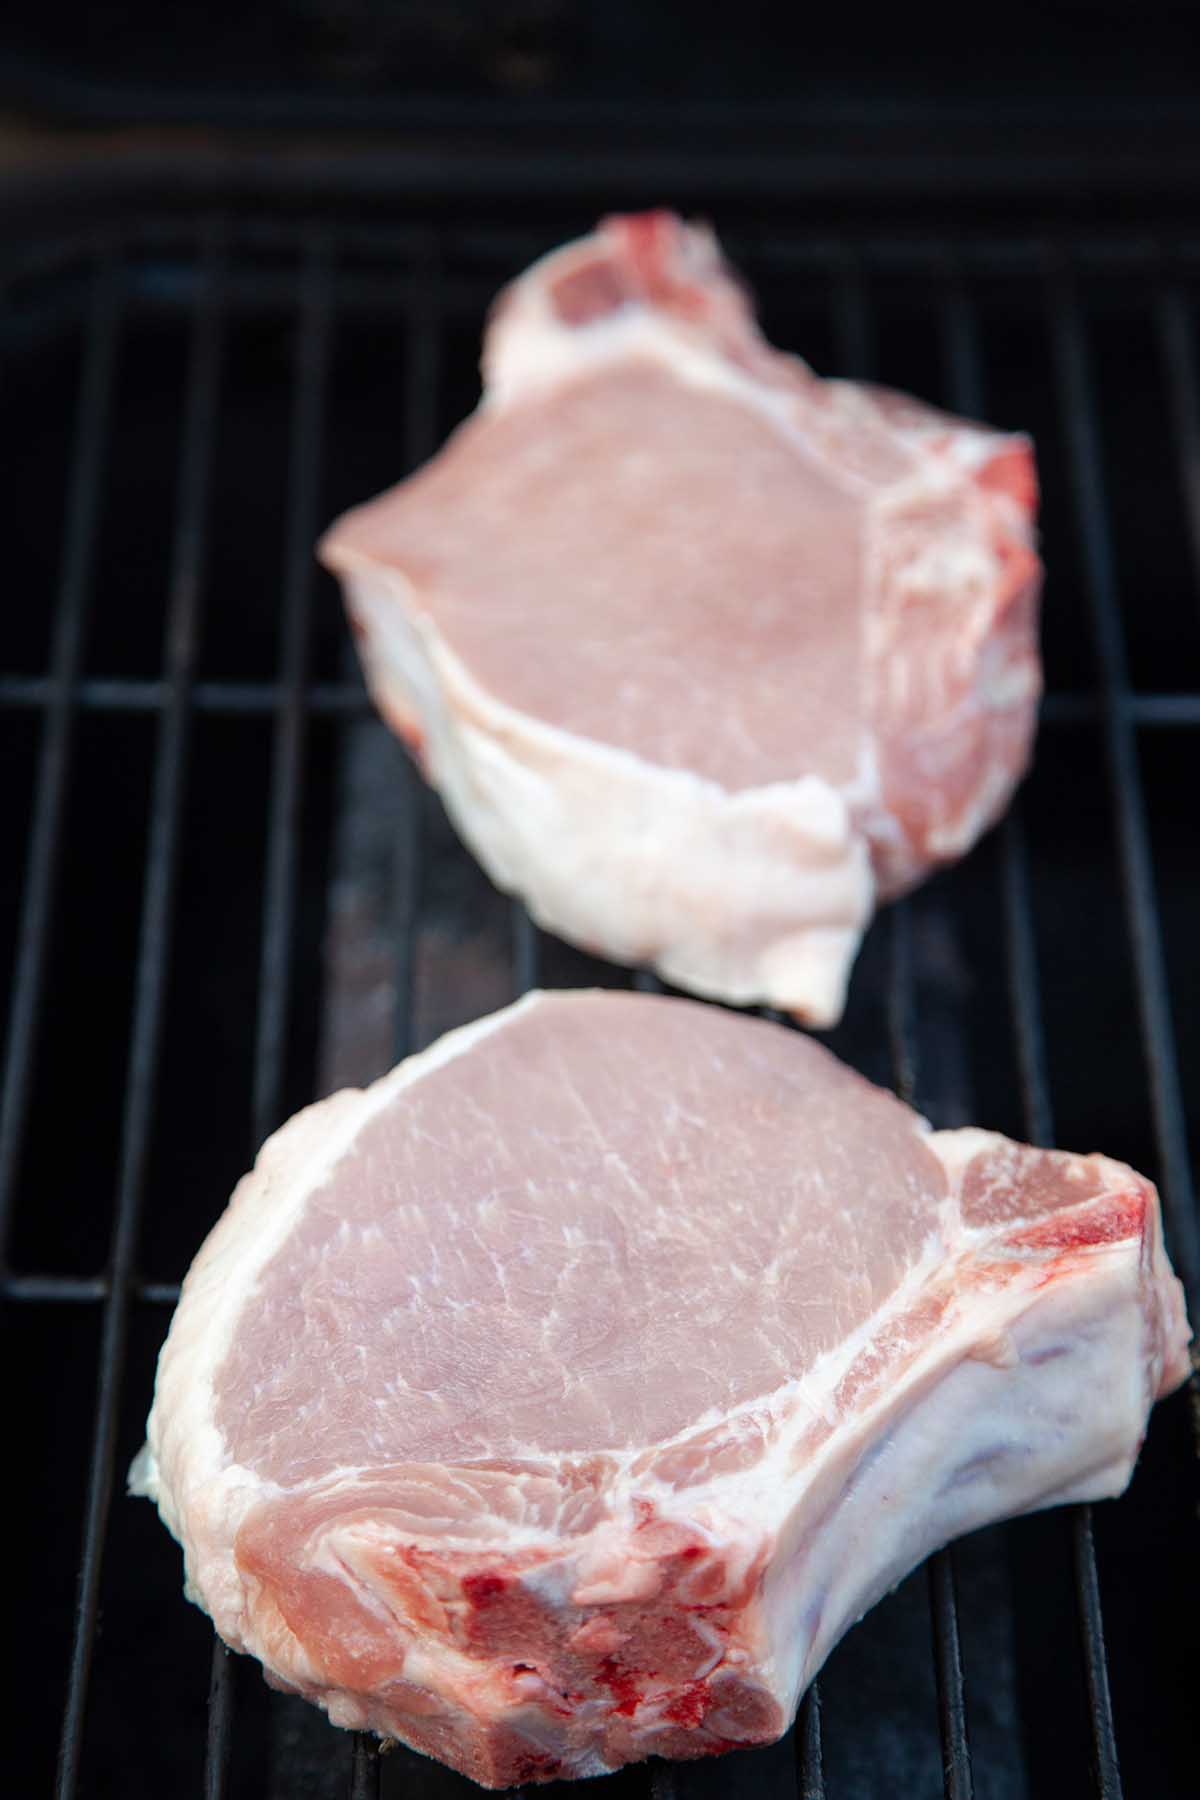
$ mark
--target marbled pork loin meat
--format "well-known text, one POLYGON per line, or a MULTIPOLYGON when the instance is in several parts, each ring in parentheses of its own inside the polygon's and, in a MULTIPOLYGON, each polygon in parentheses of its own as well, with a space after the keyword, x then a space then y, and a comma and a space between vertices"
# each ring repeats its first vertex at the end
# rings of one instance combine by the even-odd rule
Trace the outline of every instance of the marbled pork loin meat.
POLYGON ((598 1774, 650 1754, 688 1758, 775 1739, 846 1626, 937 1544, 997 1517, 1061 1501, 1117 1494, 1127 1483, 1153 1401, 1184 1379, 1188 1333, 1151 1183, 1106 1157, 1032 1150, 980 1129, 939 1132, 796 1032, 692 1002, 624 993, 537 994, 440 1042, 364 1091, 344 1091, 301 1113, 268 1142, 193 1265, 161 1359, 147 1445, 134 1475, 184 1546, 188 1589, 230 1645, 259 1656, 272 1681, 316 1700, 335 1722, 397 1737, 490 1785, 598 1774))
POLYGON ((887 391, 819 377, 765 342, 711 235, 664 214, 615 219, 537 264, 499 297, 484 341, 484 401, 426 469, 333 526, 320 553, 342 580, 370 686, 382 713, 411 745, 466 840, 497 884, 521 895, 543 926, 618 961, 652 965, 677 986, 734 1003, 767 1002, 818 1025, 837 1018, 857 944, 876 904, 964 851, 1004 807, 1028 757, 1040 684, 1035 622, 1041 570, 1032 542, 1037 489, 1029 441, 964 422, 887 391))

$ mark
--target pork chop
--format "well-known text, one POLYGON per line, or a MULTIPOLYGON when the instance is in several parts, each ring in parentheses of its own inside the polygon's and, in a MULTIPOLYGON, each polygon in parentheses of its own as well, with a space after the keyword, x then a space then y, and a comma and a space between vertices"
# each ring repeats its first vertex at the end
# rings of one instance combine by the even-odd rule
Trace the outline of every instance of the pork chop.
POLYGON ((364 1091, 344 1091, 299 1114, 267 1143, 194 1263, 161 1357, 147 1446, 132 1476, 185 1547, 187 1587, 231 1646, 259 1656, 272 1682, 316 1700, 336 1723, 395 1736, 489 1785, 601 1773, 650 1754, 687 1758, 775 1739, 787 1727, 805 1687, 848 1625, 936 1545, 996 1518, 1057 1502, 1118 1494, 1127 1483, 1152 1403, 1186 1376, 1188 1331, 1150 1182, 1108 1158, 1029 1149, 979 1129, 938 1132, 799 1033, 686 1001, 615 992, 539 994, 444 1039, 364 1091))
POLYGON ((320 551, 342 580, 370 686, 382 713, 409 743, 483 867, 550 929, 619 961, 656 966, 673 984, 734 1003, 766 1002, 820 1025, 840 1015, 849 967, 874 905, 965 850, 1004 807, 1028 757, 1040 684, 1035 621, 1041 569, 1032 544, 1036 486, 1030 445, 878 389, 818 378, 800 361, 769 348, 710 234, 663 214, 615 219, 537 264, 498 299, 484 343, 484 401, 425 470, 334 525, 320 551))

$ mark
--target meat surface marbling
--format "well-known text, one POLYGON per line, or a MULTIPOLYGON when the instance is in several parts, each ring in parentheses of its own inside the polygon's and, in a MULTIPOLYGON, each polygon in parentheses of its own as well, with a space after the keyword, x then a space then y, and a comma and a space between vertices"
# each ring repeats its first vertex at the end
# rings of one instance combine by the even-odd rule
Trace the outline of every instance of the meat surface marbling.
POLYGON ((837 1017, 857 943, 875 904, 966 849, 1003 808, 1027 761, 1040 685, 1035 618, 1042 571, 1032 543, 1037 484, 1029 441, 961 421, 879 388, 820 379, 799 360, 770 348, 709 233, 657 214, 615 220, 541 261, 499 297, 484 341, 484 401, 425 470, 335 524, 320 551, 343 581, 369 683, 383 713, 412 746, 467 841, 498 884, 523 896, 543 925, 618 960, 654 964, 674 983, 726 1001, 766 1001, 817 1024, 837 1017))
POLYGON ((685 1001, 621 993, 537 994, 412 1058, 366 1091, 344 1091, 299 1114, 268 1142, 192 1266, 161 1360, 147 1444, 132 1475, 184 1546, 188 1589, 232 1646, 259 1656, 271 1679, 320 1703, 336 1723, 394 1735, 489 1785, 600 1773, 649 1754, 686 1758, 770 1740, 786 1729, 804 1688, 848 1625, 937 1544, 991 1519, 1062 1500, 1117 1494, 1127 1482, 1153 1400, 1184 1379, 1188 1330, 1150 1182, 1108 1158, 1029 1149, 982 1130, 937 1131, 794 1031, 685 1001))

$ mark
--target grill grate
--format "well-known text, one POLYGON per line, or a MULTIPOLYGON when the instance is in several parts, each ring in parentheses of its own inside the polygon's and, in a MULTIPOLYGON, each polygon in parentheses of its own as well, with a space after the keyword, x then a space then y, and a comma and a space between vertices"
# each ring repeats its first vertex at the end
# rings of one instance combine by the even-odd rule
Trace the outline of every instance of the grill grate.
MULTIPOLYGON (((464 953, 438 912, 455 882, 486 898, 488 980, 518 992, 540 981, 625 978, 565 951, 492 897, 379 727, 349 666, 328 594, 317 609, 312 543, 324 518, 425 457, 469 398, 467 372, 482 304, 500 280, 555 236, 493 225, 365 226, 216 217, 192 226, 156 219, 37 249, 10 270, 1 339, 20 393, 19 349, 55 354, 75 334, 82 351, 51 644, 43 659, 34 632, 0 679, 0 723, 27 747, 28 849, 9 889, 12 981, 0 1116, 0 1291, 8 1320, 99 1314, 82 1513, 68 1500, 57 1537, 82 1545, 74 1604, 46 1608, 50 1663, 62 1670, 59 1799, 108 1791, 114 1775, 97 1692, 98 1631, 137 1574, 123 1553, 117 1484, 148 1391, 125 1372, 143 1318, 160 1337, 185 1256, 227 1191, 206 1181, 177 1226, 175 1261, 154 1255, 146 1233, 174 1208, 160 1137, 179 1112, 167 1094, 181 1065, 201 1104, 207 1066, 178 1055, 180 937, 187 917, 213 900, 184 881, 195 808, 258 807, 262 866, 221 870, 260 921, 239 952, 257 971, 237 989, 226 1029, 251 1080, 247 1135, 256 1143, 308 1096, 315 1076, 306 1036, 330 860, 328 777, 349 734, 367 732, 390 773, 396 808, 389 918, 395 1054, 428 1037, 431 983, 464 953), (55 1170, 42 1094, 85 1073, 57 1022, 55 964, 75 898, 71 793, 85 775, 88 722, 127 731, 148 722, 138 935, 126 974, 129 1044, 116 1052, 111 1029, 82 1036, 125 1058, 113 1165, 94 1169, 95 1191, 114 1194, 103 1268, 85 1268, 36 1228, 39 1171, 55 1170), (120 639, 104 555, 105 512, 135 505, 144 469, 114 458, 114 421, 148 325, 179 352, 180 394, 172 541, 163 567, 133 581, 137 629, 163 637, 158 674, 105 664, 120 639), (213 570, 229 503, 225 461, 252 490, 261 473, 222 426, 240 379, 275 404, 274 457, 285 470, 280 543, 264 507, 246 553, 268 570, 264 594, 218 588, 213 570), (354 326, 384 351, 399 431, 379 395, 360 386, 353 404, 379 437, 371 471, 356 466, 333 370, 354 326), (244 607, 252 643, 275 639, 267 677, 255 647, 238 667, 212 665, 207 628, 244 607), (213 781, 204 731, 256 746, 245 803, 213 781), (237 344, 268 320, 250 375, 237 344)), ((1096 942, 1098 981, 1115 955, 1132 973, 1113 980, 1112 1049, 1131 1082, 1116 1152, 1158 1172, 1172 1251, 1193 1301, 1200 1290, 1200 1250, 1171 983, 1197 971, 1196 946, 1164 923, 1155 858, 1154 807, 1188 816, 1186 771, 1145 748, 1154 740, 1192 752, 1200 716, 1200 637, 1182 601, 1161 646, 1139 637, 1139 665, 1170 669, 1170 686, 1133 683, 1108 472, 1113 454, 1092 338, 1106 317, 1137 316, 1156 336, 1158 409, 1170 421, 1177 499, 1162 499, 1161 586, 1177 594, 1200 563, 1200 423, 1191 298, 1200 245, 1124 233, 1050 244, 1014 235, 953 242, 879 233, 845 239, 781 227, 732 244, 764 293, 776 338, 804 349, 825 330, 831 367, 919 388, 963 411, 1010 420, 994 378, 985 394, 985 310, 994 331, 1037 340, 1055 384, 1038 433, 1043 473, 1066 471, 1055 531, 1069 506, 1078 544, 1051 547, 1049 609, 1083 594, 1074 657, 1047 648, 1052 687, 1029 796, 966 865, 883 915, 865 948, 837 1049, 947 1125, 966 1115, 1051 1143, 1053 1071, 1076 1112, 1096 1054, 1041 985, 1101 884, 1121 905, 1096 942), (1088 810, 1072 844, 1087 856, 1061 893, 1038 887, 1048 808, 1075 808, 1073 739, 1101 749, 1109 816, 1088 810), (987 936, 996 933, 965 976, 963 944, 987 936)), ((1105 1535, 1084 1506, 1049 1544, 1077 1608, 1080 1671, 1055 1683, 1056 1739, 1022 1719, 1019 1746, 991 1724, 975 1742, 982 1792, 1024 1800, 1061 1792, 1162 1793, 1189 1726, 1170 1692, 1122 1694, 1104 1639, 1105 1535), (1134 1727, 1120 1748, 1141 1785, 1123 1787, 1117 1721, 1134 1727), (1072 1679, 1087 1702, 1073 1735, 1072 1679)), ((206 1714, 189 1618, 190 1696, 169 1728, 181 1747, 174 1773, 212 1800, 252 1794, 440 1795, 470 1791, 432 1766, 320 1728, 315 1756, 277 1788, 263 1744, 275 1714, 219 1644, 212 1649, 206 1714)), ((811 1689, 788 1753, 699 1768, 631 1770, 611 1783, 614 1796, 786 1792, 811 1800, 895 1792, 907 1765, 847 1761, 844 1705, 832 1711, 811 1689)), ((941 1786, 950 1800, 974 1795, 972 1739, 985 1716, 994 1672, 971 1657, 971 1618, 959 1614, 956 1552, 943 1551, 928 1564, 927 1599, 941 1786)), ((1175 1480, 1189 1451, 1186 1429, 1157 1420, 1150 1439, 1176 1451, 1175 1480)), ((218 1120, 222 1156, 236 1175, 252 1145, 218 1120)), ((1154 1548, 1142 1546, 1135 1582, 1162 1580, 1154 1548)), ((1199 1554, 1184 1525, 1167 1550, 1176 1563, 1199 1554)), ((157 1649, 149 1642, 122 1675, 137 1682, 157 1649)), ((138 1553, 161 1531, 145 1511, 138 1553)), ((1181 917, 1197 896, 1182 873, 1181 917)), ((897 1742, 925 1727, 900 1717, 897 1742)), ((29 1792, 40 1772, 31 1731, 29 1792)), ((161 1618, 184 1614, 172 1592, 161 1618)))

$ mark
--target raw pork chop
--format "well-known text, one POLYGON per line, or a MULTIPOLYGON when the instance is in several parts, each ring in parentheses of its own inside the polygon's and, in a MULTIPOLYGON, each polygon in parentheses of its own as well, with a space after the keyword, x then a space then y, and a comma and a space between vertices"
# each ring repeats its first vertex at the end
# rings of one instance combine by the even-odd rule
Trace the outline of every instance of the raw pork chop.
POLYGON ((1055 1502, 1117 1494, 1127 1483, 1153 1400, 1184 1379, 1188 1331, 1150 1183, 1108 1158, 1032 1150, 981 1130, 937 1131, 797 1033, 685 1001, 616 993, 538 994, 447 1038, 364 1091, 345 1091, 301 1113, 269 1141, 193 1265, 161 1359, 147 1447, 134 1478, 185 1546, 188 1589, 230 1644, 260 1657, 273 1681, 318 1701, 335 1722, 397 1736, 489 1785, 599 1773, 651 1753, 687 1758, 773 1739, 787 1727, 802 1691, 849 1623, 936 1545, 990 1519, 1055 1502))
POLYGON ((551 930, 621 961, 653 964, 675 984, 731 1002, 767 1001, 819 1025, 839 1016, 848 970, 874 905, 965 850, 1002 809, 1027 761, 1039 688, 1035 620, 1041 568, 1031 543, 1036 486, 1030 445, 880 390, 818 379, 803 363, 768 347, 710 235, 663 214, 617 219, 539 263, 500 297, 486 337, 483 404, 424 471, 333 526, 320 552, 343 580, 370 686, 382 712, 409 743, 487 872, 551 930))

